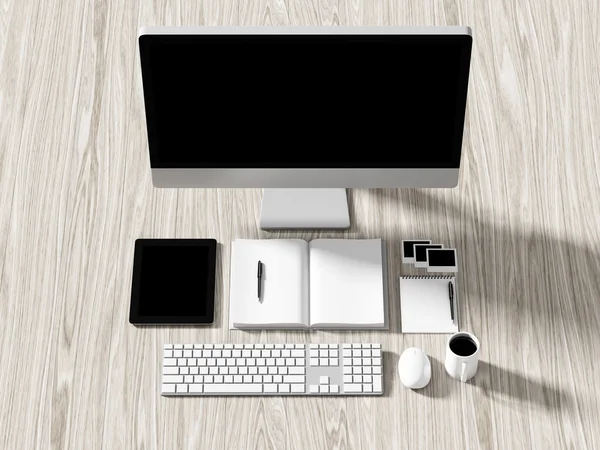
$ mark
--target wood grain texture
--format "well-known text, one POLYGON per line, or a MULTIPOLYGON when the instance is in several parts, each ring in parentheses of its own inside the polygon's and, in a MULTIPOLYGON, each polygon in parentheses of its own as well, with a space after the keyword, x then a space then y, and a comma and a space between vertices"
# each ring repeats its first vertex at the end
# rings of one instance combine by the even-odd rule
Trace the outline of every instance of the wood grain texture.
POLYGON ((274 0, 135 1, 115 0, 0 0, 0 448, 80 449, 171 448, 243 449, 260 448, 587 449, 600 448, 600 363, 600 218, 600 72, 600 4, 596 0, 532 2, 525 0, 444 1, 274 0), (470 25, 475 31, 460 185, 454 190, 352 190, 350 196, 353 224, 349 232, 303 233, 258 231, 261 190, 158 190, 151 187, 136 36, 142 25, 470 25), (234 237, 293 237, 312 238, 325 236, 382 237, 387 240, 390 286, 397 287, 396 276, 408 272, 400 263, 400 239, 425 236, 460 249, 459 290, 462 328, 474 332, 482 343, 482 364, 473 382, 461 386, 443 374, 444 336, 400 334, 398 289, 390 291, 391 332, 229 332, 227 313, 230 243, 234 237), (166 342, 270 342, 315 342, 380 341, 385 349, 385 396, 373 398, 164 398, 159 395, 160 346, 166 342), (216 326, 209 328, 136 328, 127 323, 134 239, 142 237, 215 237, 219 242, 216 326), (418 393, 403 388, 394 370, 400 353, 409 346, 421 346, 433 359, 433 381, 418 393))

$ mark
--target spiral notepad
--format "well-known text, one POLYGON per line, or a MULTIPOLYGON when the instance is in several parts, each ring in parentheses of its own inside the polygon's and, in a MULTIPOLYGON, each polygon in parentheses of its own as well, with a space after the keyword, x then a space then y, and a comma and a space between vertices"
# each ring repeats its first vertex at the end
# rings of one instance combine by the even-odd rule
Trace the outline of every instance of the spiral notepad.
POLYGON ((400 276, 400 291, 401 313, 402 333, 453 333, 458 331, 458 292, 454 276, 400 276), (450 310, 449 281, 453 284, 453 295, 454 321, 450 310))

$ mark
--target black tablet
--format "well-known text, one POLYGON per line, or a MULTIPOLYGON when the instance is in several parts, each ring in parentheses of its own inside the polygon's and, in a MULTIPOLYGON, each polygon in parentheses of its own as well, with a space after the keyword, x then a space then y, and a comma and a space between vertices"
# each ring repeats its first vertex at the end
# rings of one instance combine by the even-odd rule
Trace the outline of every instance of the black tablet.
POLYGON ((216 239, 138 239, 135 243, 131 301, 130 310, 130 324, 212 324, 214 320, 214 302, 216 255, 216 239))

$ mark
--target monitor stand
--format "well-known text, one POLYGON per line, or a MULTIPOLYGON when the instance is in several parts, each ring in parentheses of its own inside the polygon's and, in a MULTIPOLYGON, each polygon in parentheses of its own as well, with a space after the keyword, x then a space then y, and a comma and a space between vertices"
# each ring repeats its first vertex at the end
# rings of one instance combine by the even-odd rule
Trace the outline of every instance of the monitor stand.
POLYGON ((347 200, 346 189, 283 188, 279 189, 264 188, 260 224, 260 228, 265 230, 278 229, 346 229, 350 227, 349 211, 347 200))

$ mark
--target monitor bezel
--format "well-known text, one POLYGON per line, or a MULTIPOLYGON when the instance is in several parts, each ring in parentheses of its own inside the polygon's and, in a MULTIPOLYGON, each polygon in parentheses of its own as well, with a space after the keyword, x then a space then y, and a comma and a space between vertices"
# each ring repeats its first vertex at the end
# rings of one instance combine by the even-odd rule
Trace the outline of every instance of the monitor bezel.
MULTIPOLYGON (((233 170, 290 170, 289 166, 276 167, 272 165, 268 167, 237 167, 232 163, 230 167, 192 164, 165 164, 160 161, 160 148, 156 131, 153 101, 150 89, 152 76, 147 63, 148 59, 149 44, 169 36, 176 36, 179 40, 183 36, 194 38, 199 35, 305 35, 346 35, 351 37, 360 35, 409 36, 429 36, 432 40, 445 38, 451 36, 462 44, 461 69, 458 93, 459 94, 454 126, 455 130, 452 148, 452 163, 440 167, 430 165, 421 167, 393 164, 383 165, 379 167, 369 166, 365 168, 376 170, 394 169, 398 170, 441 169, 459 169, 462 152, 462 147, 472 44, 472 33, 469 27, 457 27, 147 27, 141 28, 138 36, 144 94, 144 101, 147 125, 150 162, 153 173, 157 170, 206 170, 217 169, 222 171, 233 170)), ((306 165, 296 170, 339 170, 331 167, 322 168, 316 160, 314 166, 306 165)), ((359 167, 354 167, 350 170, 363 170, 359 167)))

